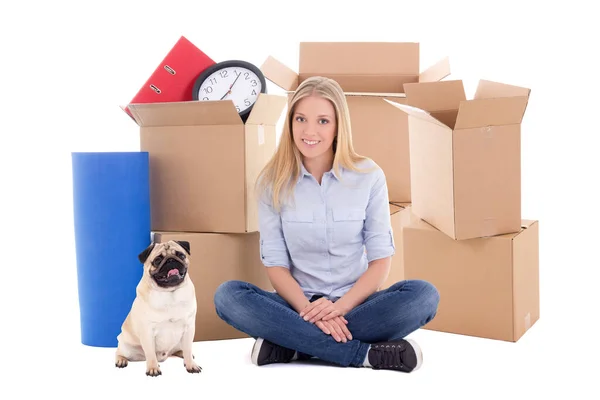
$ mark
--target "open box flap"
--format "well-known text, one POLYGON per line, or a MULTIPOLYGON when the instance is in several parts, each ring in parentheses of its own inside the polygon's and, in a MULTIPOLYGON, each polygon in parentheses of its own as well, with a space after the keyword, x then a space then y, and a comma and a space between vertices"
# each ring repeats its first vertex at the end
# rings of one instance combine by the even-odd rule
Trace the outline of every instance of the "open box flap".
POLYGON ((479 81, 474 97, 474 99, 496 98, 501 97, 523 97, 521 96, 529 97, 530 93, 530 89, 522 87, 500 83, 483 79, 479 81))
POLYGON ((396 102, 387 99, 383 99, 383 100, 406 113, 410 116, 421 119, 428 122, 441 126, 447 129, 452 129, 448 127, 448 126, 432 116, 431 114, 424 110, 404 104, 400 104, 396 102))
POLYGON ((206 125, 241 125, 242 121, 231 100, 216 100, 214 101, 194 101, 155 103, 130 104, 128 107, 137 124, 141 127, 160 126, 183 126, 206 125))
POLYGON ((261 93, 257 98, 257 100, 253 106, 249 116, 245 124, 251 124, 276 125, 287 102, 287 98, 285 96, 273 95, 261 93))
POLYGON ((431 112, 443 111, 458 110, 461 101, 467 100, 462 80, 448 80, 450 81, 414 83, 409 83, 404 85, 404 90, 406 94, 406 104, 418 108, 431 112))
POLYGON ((419 43, 387 42, 301 42, 299 57, 299 74, 316 75, 407 75, 419 76, 419 43))
POLYGON ((440 81, 445 78, 451 74, 451 70, 450 66, 449 57, 445 57, 422 72, 419 76, 419 82, 435 82, 440 81))
POLYGON ((521 96, 519 97, 507 97, 476 99, 461 102, 459 108, 458 115, 456 120, 455 129, 465 129, 490 126, 497 126, 515 124, 521 123, 528 101, 528 96, 521 96))
POLYGON ((261 71, 266 78, 281 88, 287 91, 294 91, 298 86, 298 74, 284 64, 270 55, 263 63, 260 68, 261 71))

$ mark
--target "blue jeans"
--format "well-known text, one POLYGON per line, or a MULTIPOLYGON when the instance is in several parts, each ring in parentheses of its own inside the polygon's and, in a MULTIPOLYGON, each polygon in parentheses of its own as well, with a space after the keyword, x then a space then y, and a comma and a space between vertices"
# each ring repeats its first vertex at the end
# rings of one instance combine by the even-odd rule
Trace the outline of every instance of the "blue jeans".
POLYGON ((418 280, 407 280, 398 282, 386 289, 374 293, 344 316, 353 339, 345 343, 337 341, 314 324, 304 320, 279 294, 263 290, 248 282, 233 280, 222 283, 215 292, 214 301, 217 315, 228 324, 254 338, 261 337, 275 344, 342 366, 362 366, 370 344, 384 341, 397 340, 403 338, 432 320, 436 314, 439 301, 439 294, 435 287, 426 281, 418 280))

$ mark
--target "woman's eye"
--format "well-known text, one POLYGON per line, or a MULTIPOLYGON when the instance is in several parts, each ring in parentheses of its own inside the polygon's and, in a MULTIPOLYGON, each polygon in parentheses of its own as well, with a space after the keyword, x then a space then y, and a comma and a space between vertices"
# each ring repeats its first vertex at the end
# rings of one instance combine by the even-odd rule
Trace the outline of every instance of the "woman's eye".
POLYGON ((304 118, 302 117, 296 117, 296 121, 299 122, 304 122, 304 118))
POLYGON ((329 121, 325 119, 322 119, 318 121, 320 122, 318 123, 323 124, 327 124, 329 121))

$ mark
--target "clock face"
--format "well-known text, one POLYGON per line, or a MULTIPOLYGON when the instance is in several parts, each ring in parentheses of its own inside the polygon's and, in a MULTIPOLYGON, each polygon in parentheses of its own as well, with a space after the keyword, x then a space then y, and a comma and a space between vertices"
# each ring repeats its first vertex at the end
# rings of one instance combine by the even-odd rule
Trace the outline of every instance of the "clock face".
POLYGON ((218 69, 205 78, 198 89, 197 94, 198 100, 232 100, 236 108, 238 113, 243 113, 253 105, 262 89, 262 85, 261 80, 255 72, 249 69, 238 66, 231 66, 218 69))

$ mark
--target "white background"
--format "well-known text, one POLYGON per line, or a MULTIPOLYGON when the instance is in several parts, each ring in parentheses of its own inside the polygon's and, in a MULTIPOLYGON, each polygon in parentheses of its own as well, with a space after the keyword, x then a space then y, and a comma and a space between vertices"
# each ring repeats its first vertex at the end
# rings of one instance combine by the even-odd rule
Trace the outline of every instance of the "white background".
MULTIPOLYGON (((599 197, 598 111, 599 75, 597 14, 583 1, 554 2, 508 1, 487 2, 441 1, 364 1, 355 9, 340 1, 189 1, 91 1, 3 2, 0 7, 1 179, 1 302, 0 378, 3 390, 17 390, 7 398, 20 398, 28 394, 73 394, 86 398, 127 398, 231 395, 247 398, 345 398, 359 393, 363 398, 437 398, 448 396, 460 398, 518 398, 555 394, 581 398, 584 391, 597 393, 598 360, 597 315, 599 197), (248 362, 252 340, 195 343, 195 354, 204 371, 201 375, 186 374, 179 360, 168 360, 159 379, 146 378, 142 362, 121 370, 114 369, 112 349, 87 348, 80 344, 72 211, 71 151, 138 151, 138 128, 118 106, 129 101, 182 34, 216 60, 243 59, 260 65, 269 54, 297 69, 299 41, 420 41, 423 68, 442 57, 449 55, 454 79, 463 79, 470 97, 480 77, 533 89, 522 127, 522 190, 523 218, 540 220, 540 263, 541 319, 517 344, 421 330, 412 335, 423 346, 425 365, 414 374, 320 366, 291 365, 257 368, 248 362)), ((282 92, 269 82, 269 93, 282 92)))

